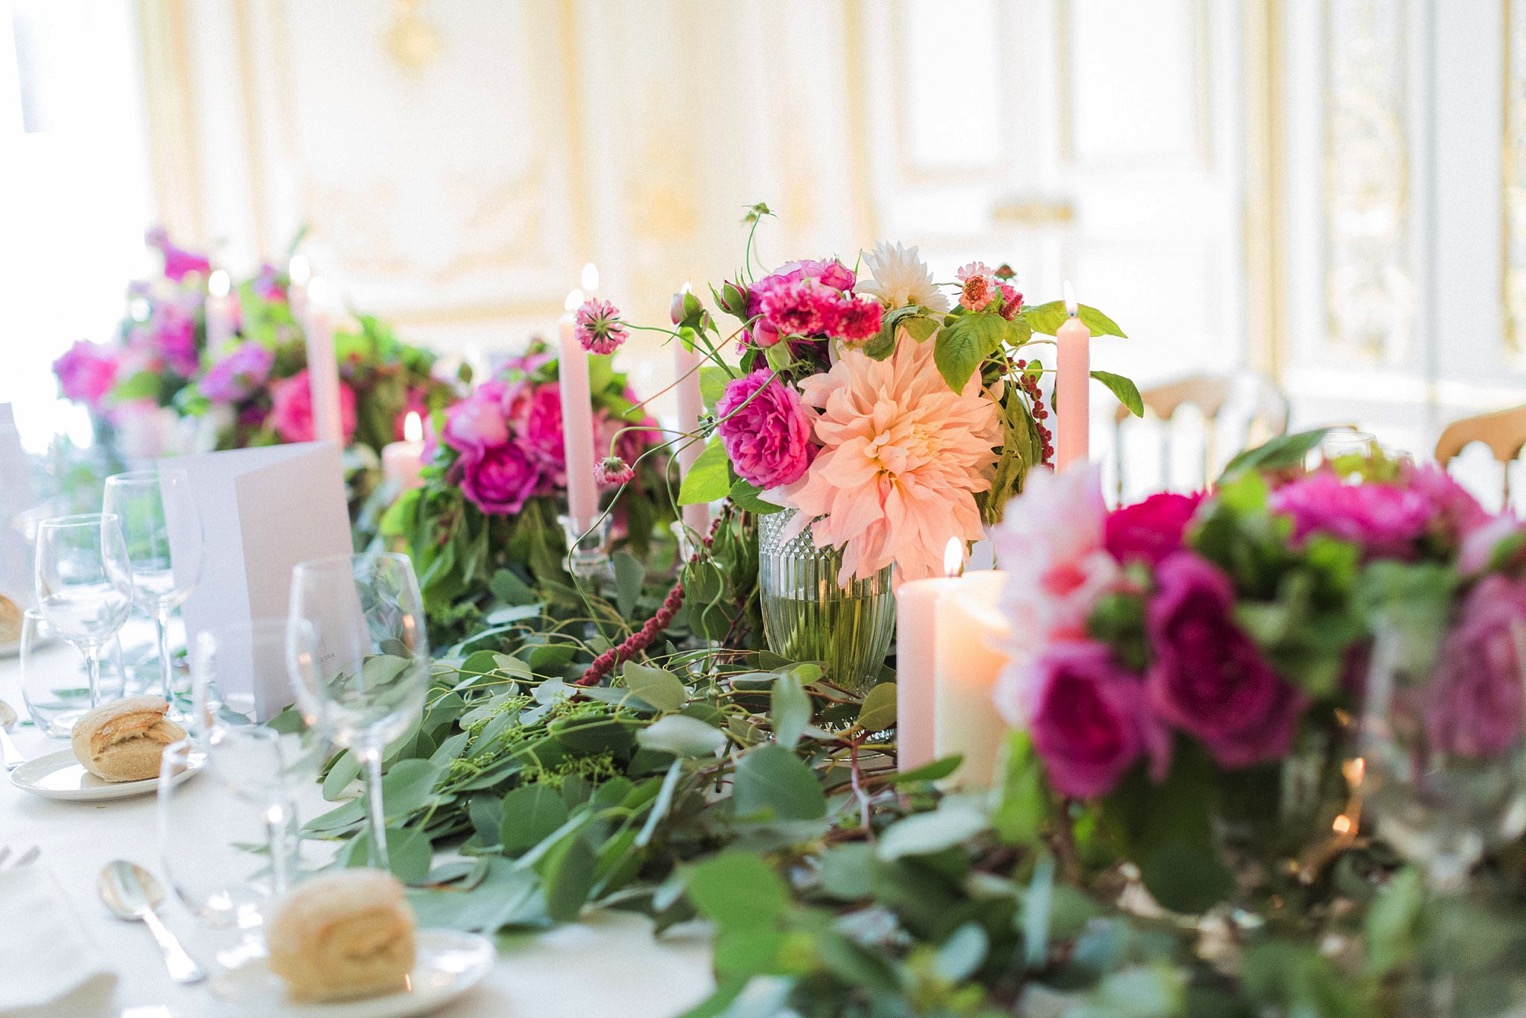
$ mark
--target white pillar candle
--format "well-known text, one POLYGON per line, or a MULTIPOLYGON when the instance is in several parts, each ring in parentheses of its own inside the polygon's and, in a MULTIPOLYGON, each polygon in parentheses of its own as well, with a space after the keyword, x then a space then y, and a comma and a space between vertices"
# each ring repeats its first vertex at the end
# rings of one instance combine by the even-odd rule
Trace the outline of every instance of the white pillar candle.
MULTIPOLYGON (((677 382, 678 420, 681 431, 697 436, 704 409, 699 376, 702 357, 698 350, 688 348, 680 341, 674 341, 674 359, 677 382)), ((707 504, 699 503, 681 507, 684 525, 694 531, 702 538, 708 534, 710 525, 710 509, 707 504)), ((692 440, 681 446, 678 455, 682 475, 686 476, 703 450, 703 440, 692 440)))
POLYGON ((227 270, 217 269, 210 274, 208 281, 208 295, 204 308, 207 348, 214 357, 221 353, 234 334, 238 307, 238 297, 231 292, 231 279, 227 270))
POLYGON ((309 305, 306 309, 304 327, 315 440, 344 443, 340 399, 338 364, 334 346, 332 321, 326 309, 321 306, 328 293, 322 279, 314 279, 309 289, 309 305))
POLYGON ((1078 316, 1078 307, 1072 287, 1068 281, 1064 285, 1064 298, 1069 318, 1057 331, 1057 379, 1056 384, 1058 427, 1056 458, 1056 470, 1064 470, 1073 462, 1089 460, 1089 396, 1090 380, 1089 349, 1090 331, 1078 316))
POLYGON ((588 356, 576 337, 575 313, 583 301, 582 292, 575 290, 570 293, 566 303, 567 312, 559 321, 560 354, 558 370, 564 437, 564 449, 568 494, 568 516, 579 533, 588 532, 599 515, 594 465, 594 443, 588 356))
POLYGON ((422 486, 423 455, 424 451, 422 420, 417 412, 409 411, 405 419, 403 441, 390 443, 382 449, 382 462, 385 480, 396 485, 399 494, 422 486))
POLYGON ((948 782, 954 787, 989 788, 995 780, 995 767, 1008 729, 993 705, 994 683, 1007 658, 999 646, 1010 630, 997 606, 1007 576, 1003 570, 969 572, 938 594, 934 627, 935 667, 934 678, 934 751, 937 758, 960 754, 964 761, 948 782))

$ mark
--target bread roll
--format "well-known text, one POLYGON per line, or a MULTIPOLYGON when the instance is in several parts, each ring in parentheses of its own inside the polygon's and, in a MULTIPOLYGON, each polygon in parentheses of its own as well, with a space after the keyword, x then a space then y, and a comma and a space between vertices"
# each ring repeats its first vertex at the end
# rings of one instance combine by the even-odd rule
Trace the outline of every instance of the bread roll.
POLYGON ((331 1001, 364 997, 404 989, 415 960, 414 917, 403 896, 403 885, 389 873, 380 870, 350 869, 325 874, 298 885, 278 907, 266 931, 270 969, 285 980, 293 1000, 304 1002, 331 1001))
POLYGON ((13 644, 20 641, 23 617, 22 609, 14 601, 0 594, 0 644, 13 644))
POLYGON ((165 746, 186 736, 185 730, 165 717, 168 705, 158 696, 144 695, 120 700, 103 705, 80 718, 72 729, 71 742, 74 755, 92 774, 111 782, 134 781, 157 777, 160 769, 160 757, 165 746))

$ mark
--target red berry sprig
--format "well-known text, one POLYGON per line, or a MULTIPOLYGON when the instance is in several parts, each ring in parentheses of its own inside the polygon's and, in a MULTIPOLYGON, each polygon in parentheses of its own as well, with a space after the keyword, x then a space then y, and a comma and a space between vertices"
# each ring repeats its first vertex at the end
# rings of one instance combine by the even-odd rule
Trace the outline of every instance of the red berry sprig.
POLYGON ((668 626, 684 600, 685 592, 680 580, 672 589, 657 612, 637 631, 621 643, 597 656, 574 685, 583 686, 594 685, 611 673, 617 664, 645 651, 668 626))
POLYGON ((1041 441, 1041 465, 1052 465, 1054 454, 1053 433, 1043 422, 1051 415, 1045 406, 1036 377, 1027 373, 1028 360, 1016 360, 1016 366, 1019 370, 1019 385, 1028 396, 1032 405, 1032 413, 1041 441))

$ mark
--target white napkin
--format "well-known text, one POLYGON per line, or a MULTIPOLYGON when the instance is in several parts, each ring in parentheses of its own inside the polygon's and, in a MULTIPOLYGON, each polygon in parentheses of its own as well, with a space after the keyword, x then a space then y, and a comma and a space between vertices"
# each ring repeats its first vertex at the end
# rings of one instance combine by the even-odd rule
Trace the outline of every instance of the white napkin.
POLYGON ((89 985, 91 992, 110 991, 118 978, 87 933, 51 872, 41 863, 0 869, 0 1012, 44 1005, 89 985))

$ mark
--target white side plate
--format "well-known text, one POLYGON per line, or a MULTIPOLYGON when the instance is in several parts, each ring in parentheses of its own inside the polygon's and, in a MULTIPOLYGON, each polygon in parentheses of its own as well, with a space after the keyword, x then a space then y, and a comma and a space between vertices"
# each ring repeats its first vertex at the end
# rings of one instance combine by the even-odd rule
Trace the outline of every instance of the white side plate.
MULTIPOLYGON (((90 773, 80 764, 72 751, 67 749, 53 752, 30 760, 9 773, 9 780, 15 787, 46 798, 80 801, 100 801, 127 798, 154 793, 158 786, 158 777, 129 782, 109 782, 90 773)), ((193 768, 176 777, 177 784, 197 772, 193 768)))

